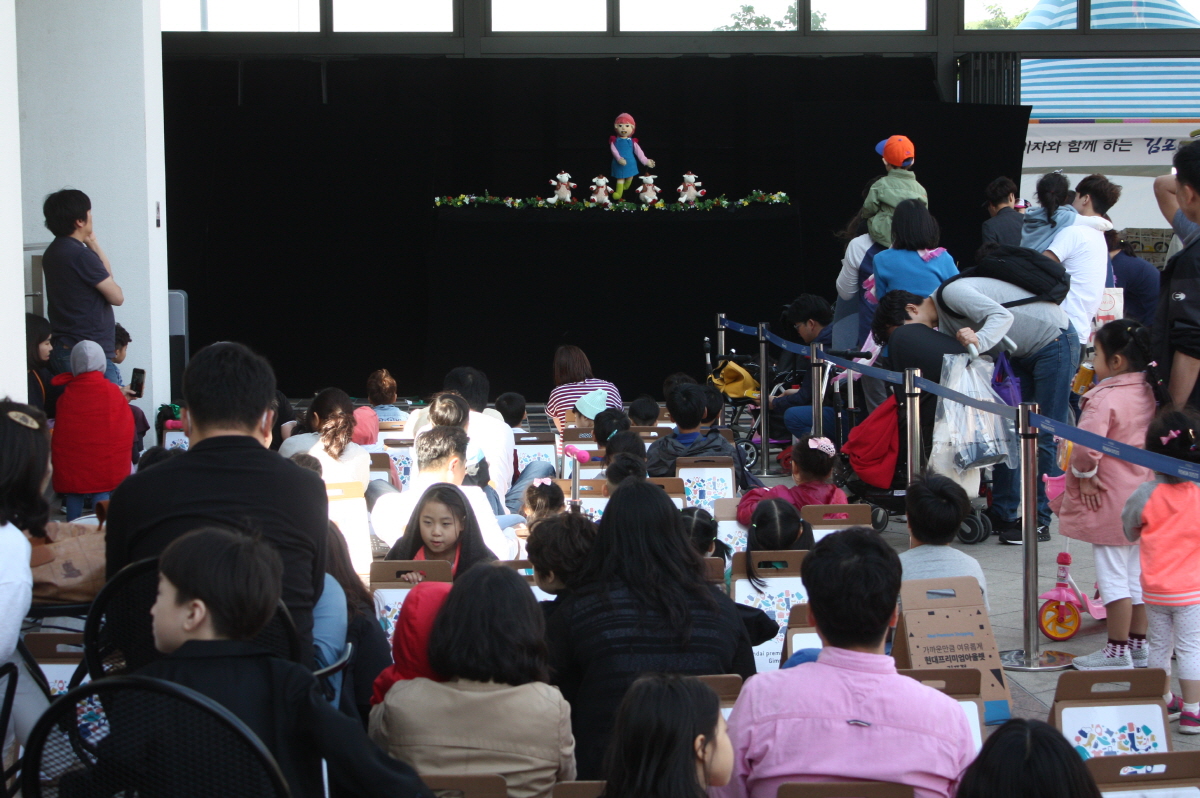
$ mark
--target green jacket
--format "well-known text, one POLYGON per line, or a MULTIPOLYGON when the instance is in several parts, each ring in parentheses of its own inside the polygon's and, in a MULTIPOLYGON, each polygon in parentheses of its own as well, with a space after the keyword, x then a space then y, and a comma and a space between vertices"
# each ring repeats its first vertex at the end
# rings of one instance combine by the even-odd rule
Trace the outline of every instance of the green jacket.
POLYGON ((873 184, 864 202, 862 216, 868 220, 868 230, 873 241, 885 247, 891 247, 893 240, 891 229, 893 213, 898 203, 910 199, 920 199, 928 206, 927 192, 916 180, 915 174, 909 170, 894 168, 885 176, 873 184))

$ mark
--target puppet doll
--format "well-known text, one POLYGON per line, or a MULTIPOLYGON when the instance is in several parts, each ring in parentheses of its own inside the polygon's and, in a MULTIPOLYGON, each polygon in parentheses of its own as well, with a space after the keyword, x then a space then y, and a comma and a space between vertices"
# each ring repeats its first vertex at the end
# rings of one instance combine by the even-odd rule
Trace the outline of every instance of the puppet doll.
POLYGON ((683 182, 677 189, 679 196, 679 201, 692 206, 698 199, 706 194, 705 190, 698 188, 703 184, 698 181, 693 173, 690 172, 683 175, 683 182))
POLYGON ((612 205, 609 196, 614 191, 608 185, 608 179, 602 175, 592 179, 593 186, 589 200, 599 206, 603 206, 612 205))
POLYGON ((657 201, 660 190, 654 183, 655 175, 640 175, 643 184, 637 191, 640 201, 645 205, 652 205, 657 201))
POLYGON ((636 124, 632 116, 627 113, 621 113, 614 122, 616 134, 610 137, 610 148, 613 158, 611 167, 612 177, 617 181, 613 199, 620 202, 624 191, 628 188, 639 171, 638 162, 653 169, 656 163, 645 156, 638 143, 637 139, 632 137, 636 124))
POLYGON ((556 188, 553 195, 547 198, 546 202, 552 206, 561 200, 566 204, 574 203, 574 197, 572 196, 571 189, 575 188, 576 184, 570 181, 571 175, 563 171, 556 176, 556 179, 548 181, 556 188))

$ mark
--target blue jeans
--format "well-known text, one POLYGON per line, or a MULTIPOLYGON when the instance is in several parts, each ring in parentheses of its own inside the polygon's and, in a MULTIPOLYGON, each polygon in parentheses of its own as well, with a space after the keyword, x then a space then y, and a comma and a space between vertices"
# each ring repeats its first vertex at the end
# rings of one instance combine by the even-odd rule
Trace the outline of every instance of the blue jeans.
MULTIPOLYGON (((1015 374, 1021 380, 1022 401, 1038 403, 1040 414, 1054 420, 1065 422, 1068 418, 1070 385, 1078 365, 1079 349, 1078 338, 1073 330, 1068 329, 1040 350, 1022 358, 1010 358, 1015 374)), ((993 510, 998 517, 1005 520, 1017 520, 1020 500, 1020 471, 999 464, 994 471, 993 496, 993 510)), ((1057 465, 1056 450, 1052 434, 1040 430, 1038 438, 1038 473, 1052 476, 1062 474, 1057 465)), ((1048 525, 1052 519, 1043 483, 1038 479, 1038 525, 1048 525)))
MULTIPOLYGON (((61 344, 54 344, 49 361, 49 367, 52 374, 71 373, 70 359, 72 348, 61 344)), ((123 385, 122 378, 118 366, 111 360, 106 360, 105 378, 119 386, 123 385)))
POLYGON ((556 468, 551 462, 538 460, 530 462, 523 470, 506 495, 504 503, 506 508, 512 513, 519 513, 522 507, 525 492, 535 479, 552 478, 556 477, 556 468))
POLYGON ((66 520, 69 522, 74 520, 83 514, 83 508, 85 500, 90 496, 93 501, 93 507, 96 502, 109 500, 110 496, 109 491, 104 493, 88 494, 66 494, 64 498, 64 506, 66 513, 66 520))
MULTIPOLYGON (((788 408, 785 412, 784 417, 785 426, 790 433, 797 438, 810 434, 813 424, 813 414, 811 405, 788 408)), ((834 429, 835 421, 835 410, 831 407, 824 407, 822 412, 823 418, 823 436, 833 439, 835 435, 834 429)), ((773 432, 772 437, 776 437, 773 432)))

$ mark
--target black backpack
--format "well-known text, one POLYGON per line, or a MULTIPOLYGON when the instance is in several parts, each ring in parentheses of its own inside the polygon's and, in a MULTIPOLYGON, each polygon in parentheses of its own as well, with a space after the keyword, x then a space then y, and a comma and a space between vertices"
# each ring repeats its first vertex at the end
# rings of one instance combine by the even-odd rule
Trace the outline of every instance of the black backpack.
POLYGON ((1033 294, 1033 296, 1005 303, 1001 307, 1009 308, 1040 302, 1052 302, 1060 305, 1070 290, 1070 278, 1062 264, 1037 251, 1028 248, 1003 245, 991 245, 975 266, 948 280, 940 286, 936 294, 937 304, 955 316, 961 317, 946 305, 942 297, 943 289, 952 282, 964 277, 987 277, 1007 282, 1033 294))

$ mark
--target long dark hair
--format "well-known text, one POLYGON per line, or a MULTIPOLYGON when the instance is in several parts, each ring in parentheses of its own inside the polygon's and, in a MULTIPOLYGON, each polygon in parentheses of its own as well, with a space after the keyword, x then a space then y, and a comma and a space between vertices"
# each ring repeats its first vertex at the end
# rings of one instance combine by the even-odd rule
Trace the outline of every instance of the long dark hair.
POLYGON ((332 458, 339 459, 352 440, 355 424, 353 403, 348 395, 342 389, 330 387, 320 391, 313 400, 308 409, 307 424, 309 430, 319 434, 324 449, 332 458), (320 425, 319 429, 313 422, 314 415, 319 417, 320 425))
POLYGON ((496 561, 496 557, 487 546, 483 539, 478 522, 464 493, 457 486, 447 483, 438 483, 428 488, 419 500, 410 517, 403 535, 388 554, 387 560, 412 560, 424 544, 420 531, 420 517, 426 505, 431 502, 441 502, 461 521, 462 529, 458 541, 458 568, 455 574, 456 580, 474 565, 480 562, 496 561))
POLYGON ((718 538, 718 524, 707 510, 697 507, 687 507, 681 513, 684 529, 696 550, 704 557, 709 556, 708 551, 712 548, 713 556, 727 560, 731 553, 730 546, 718 538))
POLYGON ((753 512, 747 536, 746 559, 747 576, 752 585, 760 591, 765 590, 766 582, 758 575, 755 565, 754 551, 777 551, 790 549, 799 539, 802 527, 802 521, 798 511, 791 503, 781 499, 766 499, 758 503, 753 512))
POLYGON ((720 717, 719 699, 712 689, 696 678, 676 675, 651 675, 640 678, 628 689, 618 710, 606 757, 604 798, 704 798, 707 790, 697 777, 696 737, 703 735, 709 745, 714 744, 720 717))
POLYGON ((892 248, 903 250, 937 249, 940 239, 940 229, 936 220, 929 212, 924 202, 918 199, 907 199, 898 204, 894 211, 892 224, 894 241, 892 248))
POLYGON ((1159 406, 1166 406, 1170 404, 1170 397, 1157 370, 1157 365, 1151 358, 1151 340, 1149 330, 1136 320, 1128 319, 1119 319, 1107 323, 1096 332, 1094 341, 1110 360, 1117 355, 1124 356, 1129 365, 1129 370, 1135 372, 1143 372, 1159 406))
POLYGON ((459 678, 517 686, 533 682, 548 682, 548 653, 545 641, 544 615, 525 580, 512 569, 502 565, 474 568, 458 579, 438 613, 429 640, 429 661, 432 668, 446 679, 459 678))
POLYGON ((1036 186, 1036 195, 1038 202, 1045 210, 1051 227, 1056 227, 1055 216, 1058 209, 1070 203, 1070 191, 1068 179, 1059 172, 1051 172, 1040 178, 1036 186))
POLYGON ((579 577, 579 585, 620 583, 629 589, 644 609, 659 611, 664 615, 668 628, 676 632, 682 642, 688 641, 691 629, 691 599, 696 598, 715 608, 715 599, 706 581, 702 557, 692 546, 683 532, 680 514, 661 487, 646 481, 630 480, 612 494, 599 525, 599 534, 591 554, 579 577))
POLYGON ((555 386, 578 382, 593 378, 592 368, 586 355, 579 347, 572 345, 561 345, 555 352, 553 363, 553 375, 555 386))
POLYGON ((353 568, 346 540, 336 523, 331 520, 328 524, 326 570, 341 586, 346 596, 348 618, 352 619, 358 615, 365 615, 369 608, 373 608, 373 598, 353 568))
POLYGON ((47 363, 39 358, 39 345, 51 337, 52 331, 50 323, 44 317, 34 314, 26 313, 27 365, 28 369, 35 370, 47 367, 47 363))
POLYGON ((36 537, 45 537, 45 525, 49 517, 49 506, 43 495, 43 487, 48 471, 50 456, 50 438, 45 415, 36 408, 4 398, 0 403, 0 524, 10 523, 36 537))
POLYGON ((1083 761, 1060 731, 1041 721, 1015 718, 1004 724, 987 739, 977 757, 962 774, 956 798, 1009 798, 1013 796, 1034 796, 1038 798, 1100 798, 1101 793, 1083 761))

